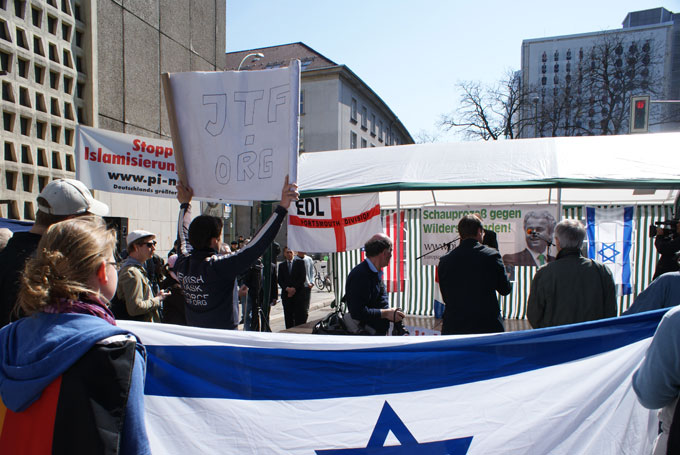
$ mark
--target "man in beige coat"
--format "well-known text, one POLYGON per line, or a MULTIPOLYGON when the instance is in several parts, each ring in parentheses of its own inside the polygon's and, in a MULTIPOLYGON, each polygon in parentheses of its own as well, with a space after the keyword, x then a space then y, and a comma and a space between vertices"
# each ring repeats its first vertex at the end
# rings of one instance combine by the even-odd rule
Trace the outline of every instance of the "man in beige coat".
POLYGON ((155 234, 142 230, 136 230, 129 233, 127 237, 127 244, 128 256, 122 265, 118 278, 117 297, 125 303, 125 307, 130 319, 152 322, 160 322, 160 311, 162 302, 169 292, 161 290, 158 295, 154 296, 144 265, 144 263, 154 255, 156 243, 155 234))

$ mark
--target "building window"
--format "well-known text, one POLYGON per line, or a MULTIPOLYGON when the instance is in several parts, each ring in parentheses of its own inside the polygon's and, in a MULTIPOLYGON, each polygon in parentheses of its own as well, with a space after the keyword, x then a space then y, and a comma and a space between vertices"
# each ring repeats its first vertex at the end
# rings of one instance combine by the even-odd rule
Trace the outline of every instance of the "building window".
POLYGON ((368 121, 367 116, 368 116, 367 112, 367 108, 364 106, 362 106, 361 113, 361 126, 362 130, 366 131, 367 129, 367 125, 368 121))
POLYGON ((357 109, 358 109, 357 105, 357 101, 354 97, 351 100, 351 106, 350 119, 353 123, 357 123, 357 109))
POLYGON ((383 124, 382 120, 379 121, 378 138, 379 142, 383 142, 383 124))
POLYGON ((370 132, 371 136, 375 137, 376 123, 376 118, 375 114, 372 114, 371 117, 371 125, 370 132))
POLYGON ((351 131, 350 134, 350 148, 352 149, 356 149, 357 147, 357 135, 355 132, 351 131))
POLYGON ((42 10, 41 10, 37 8, 32 5, 32 22, 34 27, 40 28, 42 23, 42 10))
POLYGON ((367 140, 363 138, 361 140, 361 148, 367 148, 367 140))
POLYGON ((301 115, 305 114, 304 105, 304 94, 305 94, 304 90, 301 90, 300 93, 300 99, 299 114, 301 115))

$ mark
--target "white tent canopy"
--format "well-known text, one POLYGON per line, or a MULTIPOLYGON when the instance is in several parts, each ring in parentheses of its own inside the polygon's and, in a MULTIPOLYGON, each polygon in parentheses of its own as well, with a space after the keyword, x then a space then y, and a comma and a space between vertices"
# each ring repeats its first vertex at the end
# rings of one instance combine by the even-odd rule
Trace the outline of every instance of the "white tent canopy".
POLYGON ((381 194, 381 206, 397 206, 394 190, 399 190, 400 207, 431 205, 492 203, 497 204, 528 203, 556 203, 558 199, 556 188, 560 188, 562 204, 603 203, 633 203, 656 204, 672 202, 680 182, 680 133, 550 138, 441 144, 423 144, 311 153, 303 154, 299 162, 299 187, 304 196, 373 192, 393 192, 381 194))

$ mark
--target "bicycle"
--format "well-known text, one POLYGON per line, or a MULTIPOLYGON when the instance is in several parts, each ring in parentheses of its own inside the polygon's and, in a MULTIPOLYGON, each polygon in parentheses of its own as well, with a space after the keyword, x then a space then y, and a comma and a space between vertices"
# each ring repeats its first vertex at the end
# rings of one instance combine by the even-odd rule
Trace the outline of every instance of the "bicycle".
POLYGON ((314 283, 317 288, 322 291, 325 289, 329 292, 332 292, 332 282, 330 277, 327 273, 323 273, 326 266, 325 264, 319 264, 318 261, 315 265, 315 270, 314 283))

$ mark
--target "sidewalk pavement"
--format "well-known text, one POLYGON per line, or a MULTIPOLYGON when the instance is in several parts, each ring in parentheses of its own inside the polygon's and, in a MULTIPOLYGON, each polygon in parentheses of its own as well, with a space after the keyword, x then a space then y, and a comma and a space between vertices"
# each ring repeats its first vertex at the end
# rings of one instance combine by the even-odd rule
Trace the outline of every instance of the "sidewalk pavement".
MULTIPOLYGON (((313 286, 311 294, 308 324, 312 322, 316 322, 325 316, 333 310, 330 306, 332 301, 335 299, 334 293, 326 291, 321 291, 317 288, 313 286)), ((272 332, 281 332, 286 329, 285 324, 283 310, 283 306, 280 299, 278 303, 270 308, 270 327, 272 332)), ((243 326, 241 323, 238 330, 243 330, 243 326)))

